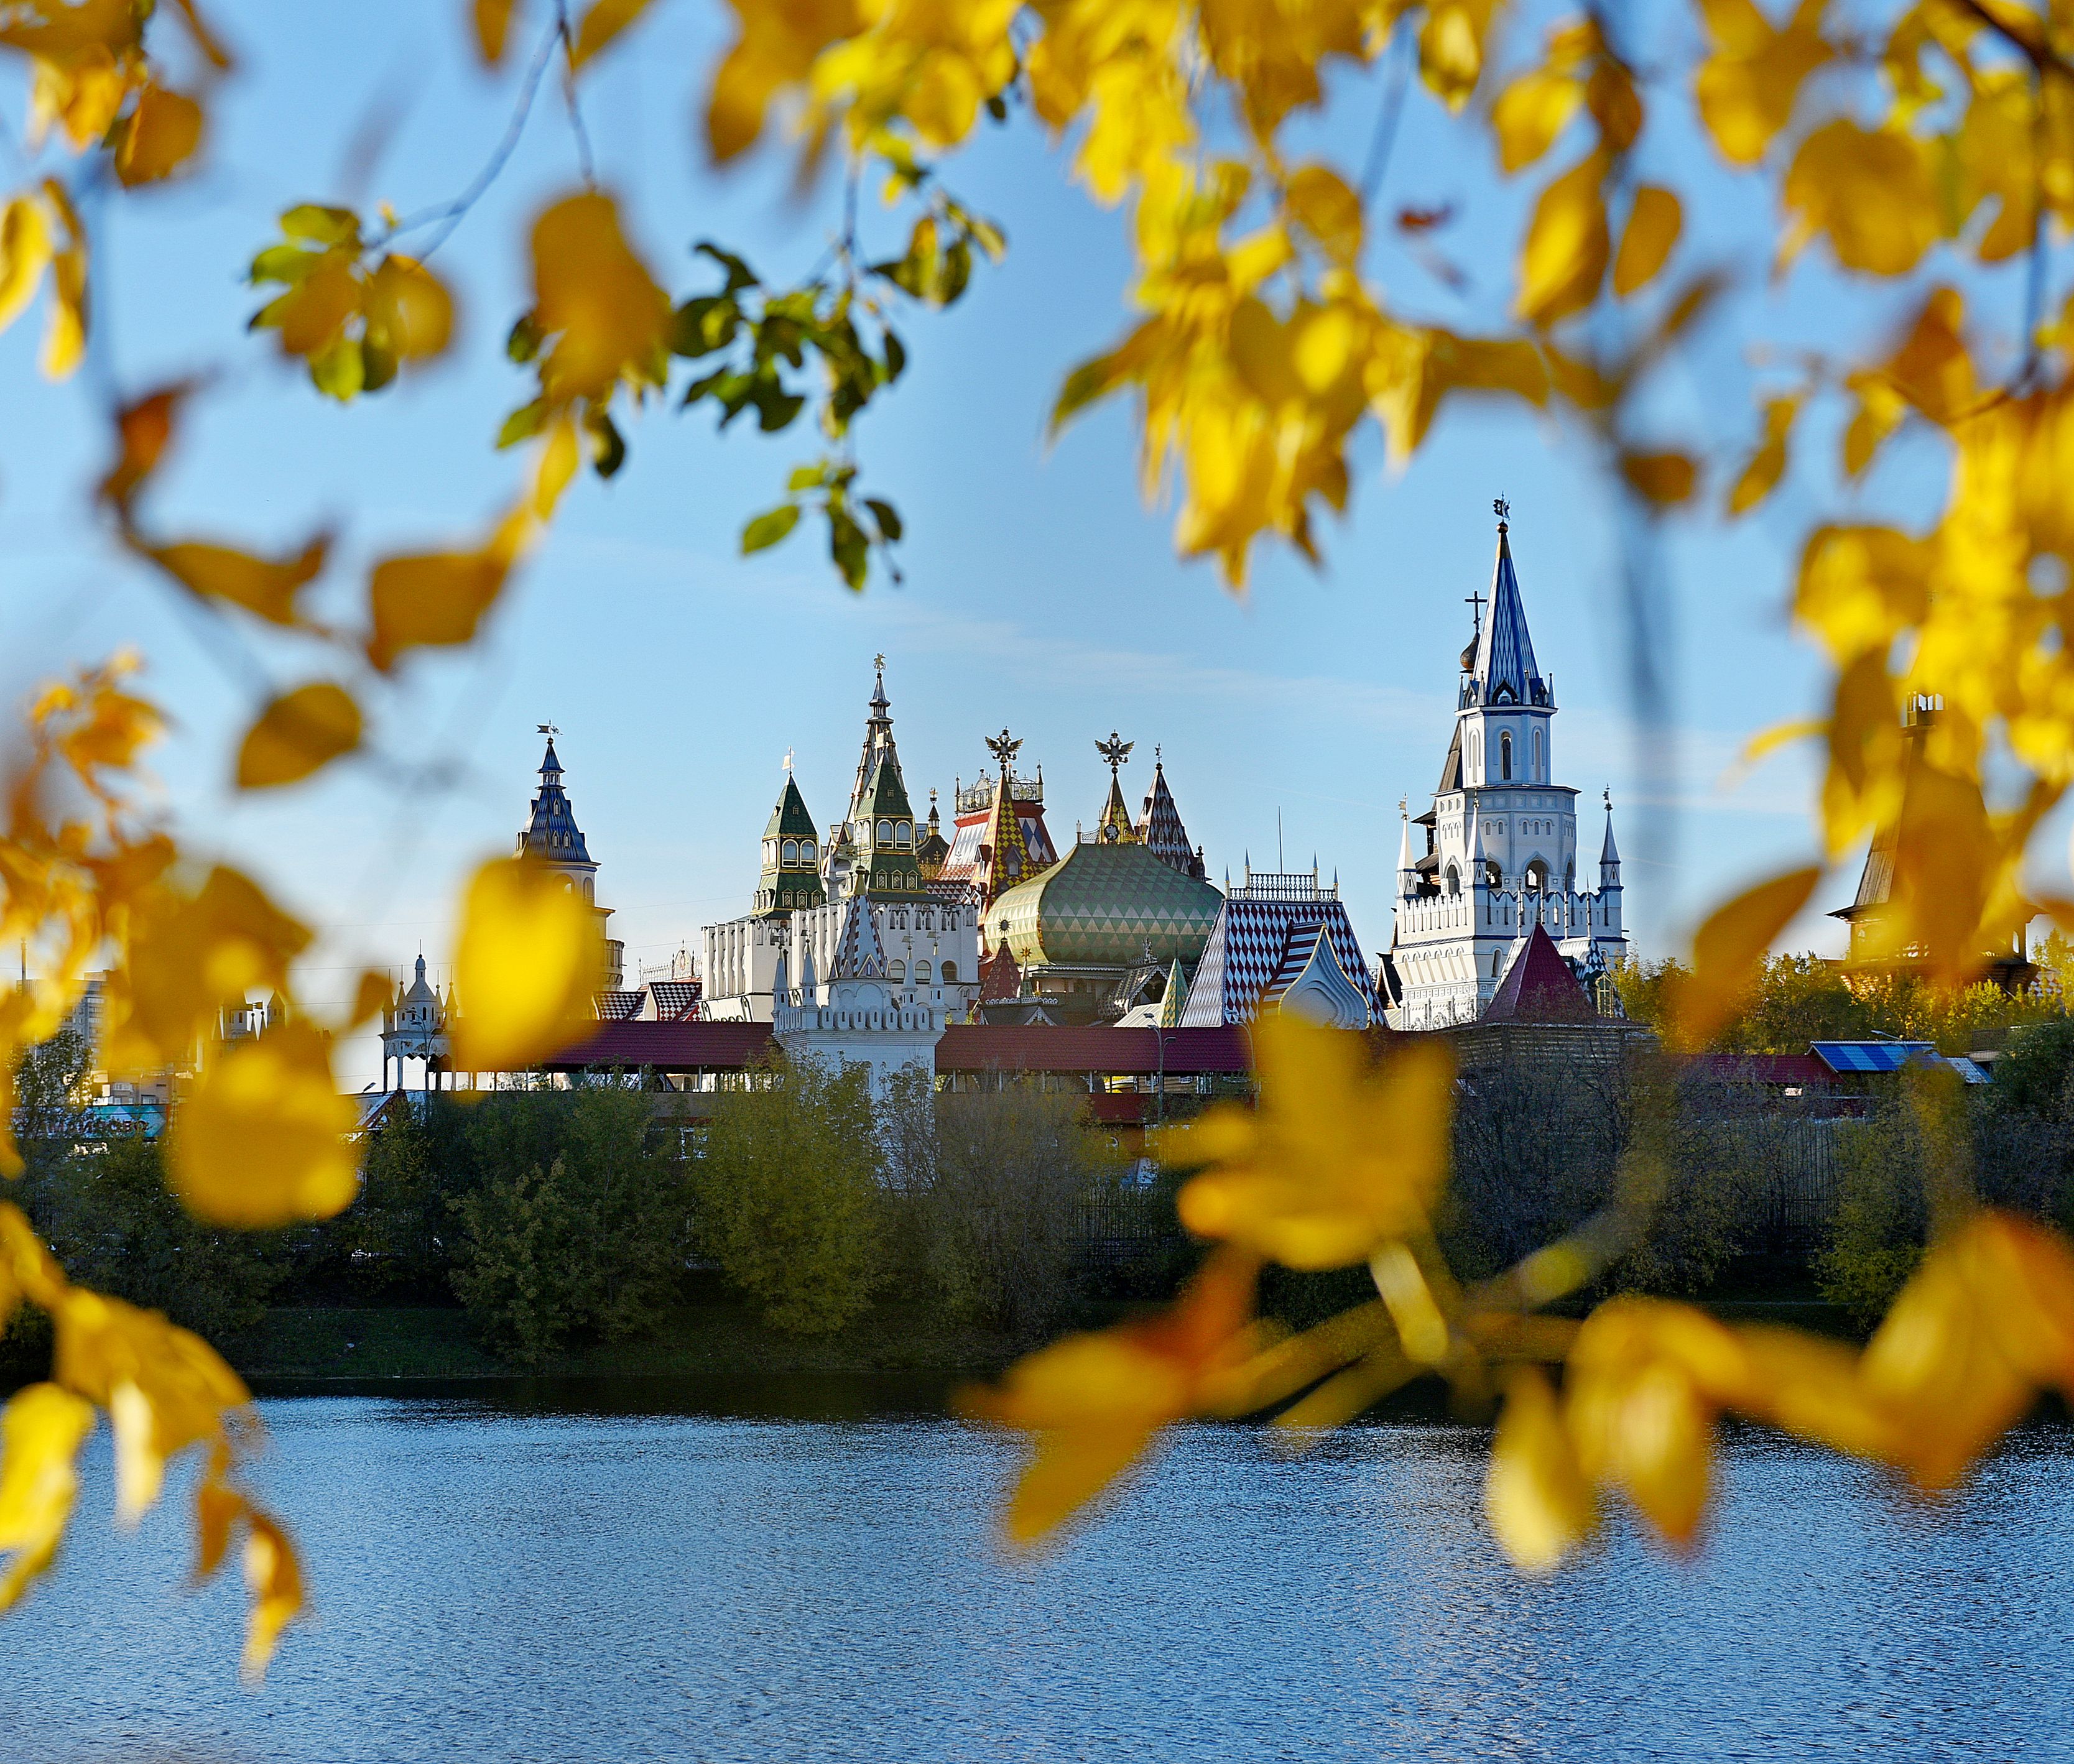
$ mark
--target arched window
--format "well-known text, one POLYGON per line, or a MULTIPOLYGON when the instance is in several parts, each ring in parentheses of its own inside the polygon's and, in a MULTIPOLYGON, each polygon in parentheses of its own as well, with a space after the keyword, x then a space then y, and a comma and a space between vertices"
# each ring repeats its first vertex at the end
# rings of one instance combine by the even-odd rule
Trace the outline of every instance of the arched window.
POLYGON ((1507 731, 1501 735, 1501 754, 1502 779, 1510 782, 1513 775, 1512 753, 1512 737, 1507 731))
POLYGON ((1537 857, 1530 862, 1525 874, 1525 886, 1528 890, 1538 892, 1544 890, 1547 885, 1547 874, 1545 864, 1537 857))
POLYGON ((1460 876, 1456 866, 1451 863, 1446 870, 1446 892, 1452 896, 1460 894, 1460 876))
POLYGON ((892 824, 890 820, 882 819, 878 822, 877 842, 884 845, 890 845, 893 838, 892 824))
POLYGON ((816 860, 816 843, 812 838, 799 841, 799 861, 804 864, 813 864, 816 860))
POLYGON ((915 966, 915 977, 918 984, 925 984, 931 979, 931 963, 925 960, 918 960, 915 966))
POLYGON ((1543 769, 1543 734, 1541 729, 1536 729, 1532 735, 1532 776, 1538 780, 1545 775, 1543 769))
POLYGON ((911 827, 904 822, 899 824, 895 829, 894 840, 896 845, 903 849, 910 847, 912 842, 911 827))
POLYGON ((906 965, 904 960, 895 960, 890 964, 888 977, 890 981, 896 982, 904 982, 906 977, 906 965))
POLYGON ((795 865, 798 861, 798 846, 796 840, 788 838, 783 842, 782 862, 787 865, 795 865))
POLYGON ((919 887, 919 877, 915 872, 911 871, 907 874, 906 886, 911 891, 919 887))
POLYGON ((954 961, 946 960, 941 964, 940 978, 944 985, 956 984, 956 968, 954 961))

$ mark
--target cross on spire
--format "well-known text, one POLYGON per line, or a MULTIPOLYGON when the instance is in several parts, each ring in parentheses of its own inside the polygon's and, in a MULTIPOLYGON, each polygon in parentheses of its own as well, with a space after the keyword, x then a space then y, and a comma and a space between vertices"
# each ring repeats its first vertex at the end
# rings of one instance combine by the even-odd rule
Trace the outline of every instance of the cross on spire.
POLYGON ((1487 598, 1478 592, 1473 592, 1471 596, 1464 597, 1465 604, 1471 604, 1473 607, 1473 621, 1474 633, 1479 638, 1481 635, 1481 610, 1487 598))

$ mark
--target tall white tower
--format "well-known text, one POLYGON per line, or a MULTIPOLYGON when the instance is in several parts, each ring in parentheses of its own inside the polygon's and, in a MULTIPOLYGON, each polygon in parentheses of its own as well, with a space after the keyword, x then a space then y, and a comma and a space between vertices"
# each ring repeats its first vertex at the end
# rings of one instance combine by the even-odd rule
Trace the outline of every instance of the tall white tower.
POLYGON ((1552 726, 1556 708, 1551 679, 1539 671, 1510 547, 1507 508, 1499 501, 1497 553, 1487 622, 1479 618, 1474 642, 1464 651, 1455 730, 1431 809, 1401 828, 1395 936, 1391 955, 1402 1001, 1390 1018, 1397 1028, 1422 1029, 1474 1020, 1490 998, 1516 948, 1539 922, 1576 970, 1601 972, 1625 953, 1617 851, 1613 841, 1609 800, 1597 887, 1579 886, 1576 789, 1554 783, 1552 726), (1413 856, 1412 826, 1425 829, 1425 854, 1413 856))

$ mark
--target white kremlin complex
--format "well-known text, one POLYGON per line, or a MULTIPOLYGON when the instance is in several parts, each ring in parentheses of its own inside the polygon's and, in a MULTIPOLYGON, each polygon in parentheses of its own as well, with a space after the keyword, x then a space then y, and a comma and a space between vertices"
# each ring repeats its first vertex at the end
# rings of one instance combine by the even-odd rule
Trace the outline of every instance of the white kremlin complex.
MULTIPOLYGON (((1283 1010, 1349 1030, 1441 1031, 1502 1021, 1589 1022, 1619 1014, 1608 976, 1626 952, 1619 861, 1609 804, 1589 885, 1581 880, 1576 789, 1558 781, 1554 679, 1539 671, 1501 502, 1494 575, 1460 664, 1456 710, 1431 806, 1399 820, 1393 922, 1365 946, 1332 882, 1319 872, 1242 872, 1213 884, 1201 848, 1191 841, 1156 747, 1151 778, 1134 816, 1120 781, 1134 744, 1114 733, 1094 743, 1111 776, 1099 816, 1061 850, 1047 825, 1042 766, 1026 773, 1008 729, 985 742, 993 766, 952 785, 952 825, 944 828, 934 789, 920 817, 902 769, 882 656, 878 657, 851 793, 839 819, 816 824, 787 760, 743 914, 686 936, 677 957, 626 980, 622 944, 611 940, 598 1035, 560 1067, 636 1066, 678 1089, 707 1088, 779 1048, 791 1056, 866 1064, 879 1081, 906 1066, 934 1067, 940 1084, 1002 1069, 1068 1071, 1097 1089, 1128 1047, 1165 1093, 1188 1077, 1167 1051, 1185 1043, 1204 1074, 1245 1066, 1245 1026, 1283 1010)), ((384 1089, 413 1062, 427 1084, 477 1079, 447 1070, 448 1021, 466 1002, 436 994, 420 960, 383 1018, 384 1089)), ((517 846, 561 873, 609 927, 593 860, 567 794, 550 725, 538 789, 517 846)))

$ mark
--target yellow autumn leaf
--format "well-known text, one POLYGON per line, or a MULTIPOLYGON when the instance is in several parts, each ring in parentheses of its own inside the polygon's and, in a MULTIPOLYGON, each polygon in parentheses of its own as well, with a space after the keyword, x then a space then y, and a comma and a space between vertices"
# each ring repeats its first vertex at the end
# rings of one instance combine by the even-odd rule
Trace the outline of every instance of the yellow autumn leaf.
POLYGON ((163 180, 188 163, 200 146, 205 122, 201 106, 194 99, 155 84, 147 85, 139 93, 134 111, 122 126, 114 157, 118 178, 126 188, 163 180))
POLYGON ((1655 184, 1638 188, 1613 265, 1613 284, 1615 295, 1623 299, 1650 283, 1662 269, 1681 233, 1683 209, 1675 193, 1655 184))
POLYGON ((452 1029, 452 1064, 465 1072, 523 1069, 556 1053, 590 1031, 594 1025, 594 1002, 605 973, 600 915, 561 876, 532 859, 523 857, 491 861, 477 870, 467 890, 455 960, 455 986, 461 1018, 452 1029))
POLYGON ((1918 1270, 1897 1298, 1861 1356, 1861 1378, 1869 1394, 1896 1419, 1896 1448, 1908 1473, 1925 1489, 1939 1491, 1954 1486, 1989 1444, 2026 1411, 2035 1398, 2032 1386, 2002 1351, 1977 1291, 1967 1277, 1963 1237, 1932 1246, 1918 1270))
POLYGON ((1262 1089, 1258 1110, 1217 1109, 1161 1137, 1161 1156, 1183 1164, 1212 1164, 1184 1186, 1177 1200, 1183 1224, 1198 1235, 1225 1238, 1294 1269, 1322 1270, 1365 1262, 1382 1245, 1421 1233, 1444 1177, 1452 1097, 1452 1057, 1447 1047, 1422 1040, 1395 1050, 1376 1072, 1368 1070, 1366 1047, 1359 1037, 1277 1014, 1258 1024, 1254 1039, 1262 1089))
POLYGON ((1010 1541, 1026 1545, 1043 1539, 1078 1513, 1135 1464, 1161 1430, 1193 1415, 1220 1411, 1224 1383, 1246 1359, 1257 1264, 1248 1256, 1226 1250, 1213 1253, 1166 1312, 1098 1333, 1073 1335, 1027 1356, 1010 1368, 998 1387, 967 1389, 956 1399, 960 1413, 1023 1431, 1031 1436, 1033 1451, 1002 1517, 1010 1541))
POLYGON ((1494 1535, 1515 1567, 1533 1575, 1549 1572, 1595 1531, 1598 1518, 1593 1493, 1577 1463, 1572 1444, 1546 1377, 1533 1368, 1514 1368, 1506 1379, 1504 1405, 1486 1469, 1484 1506, 1494 1535))
POLYGON ((1730 900, 1710 915, 1695 935, 1692 969, 1675 1000, 1675 1039, 1679 1047, 1694 1050, 1704 1046, 1742 1002, 1772 942, 1805 906, 1824 873, 1820 866, 1808 866, 1769 879, 1730 900))
POLYGON ((56 247, 50 258, 52 297, 39 360, 40 370, 52 381, 69 378, 84 357, 88 320, 88 237, 64 185, 54 178, 46 178, 42 187, 46 203, 64 231, 65 242, 56 247))
POLYGON ((95 1422, 93 1407, 52 1382, 29 1384, 13 1394, 0 1419, 0 1550, 10 1556, 4 1575, 0 1575, 0 1611, 13 1606, 31 1581, 48 1567, 62 1539, 77 1492, 76 1453, 95 1422))
POLYGON ((328 555, 328 539, 321 536, 312 540, 300 554, 276 560, 208 542, 188 541, 141 546, 141 552, 199 597, 237 605, 270 623, 288 627, 301 622, 295 601, 300 590, 322 571, 328 555))
POLYGON ((1491 124, 1498 143, 1501 169, 1508 175, 1539 160, 1547 151, 1581 105, 1584 98, 1584 82, 1573 73, 1556 72, 1545 68, 1535 69, 1510 84, 1492 107, 1491 124))
POLYGON ((105 998, 101 1058, 111 1071, 128 1074, 184 1066, 192 1059, 198 1040, 213 1031, 217 1014, 257 988, 283 993, 288 987, 288 966, 311 941, 309 929, 277 907, 250 878, 228 866, 217 866, 192 895, 162 884, 129 907, 123 960, 109 974, 105 998))
POLYGON ((1695 77, 1695 97, 1703 121, 1723 157, 1737 166, 1754 165, 1791 119, 1801 89, 1810 75, 1832 58, 1832 52, 1820 34, 1827 0, 1800 0, 1787 27, 1775 31, 1754 0, 1700 0, 1713 48, 1695 77))
POLYGON ((386 256, 368 282, 362 304, 367 342, 406 361, 426 359, 444 353, 451 340, 454 307, 450 292, 430 271, 415 260, 396 254, 386 256))
POLYGON ((563 199, 544 211, 534 225, 531 242, 535 296, 533 319, 541 334, 553 340, 539 369, 543 393, 552 403, 607 398, 623 374, 659 379, 671 320, 671 303, 624 238, 615 204, 602 193, 589 192, 563 199))
POLYGON ((1299 168, 1290 178, 1284 192, 1290 213, 1303 229, 1336 261, 1349 266, 1357 261, 1362 248, 1364 220, 1361 198, 1338 175, 1322 165, 1311 164, 1299 168))
POLYGON ((1934 549, 1930 544, 1888 527, 1857 526, 1819 527, 1803 547, 1793 606, 1795 618, 1820 638, 1834 661, 1841 665, 1869 652, 1884 654, 1900 633, 1921 623, 1928 613, 1934 549))
POLYGON ((1618 463, 1623 477, 1635 491, 1653 504, 1667 506, 1679 505, 1691 499, 1696 485, 1696 465, 1689 454, 1676 451, 1622 452, 1618 463))
POLYGON ((244 1574, 253 1600, 242 1659, 242 1675, 249 1683, 261 1679, 275 1652, 283 1630, 305 1609, 305 1593, 300 1562, 290 1539, 275 1520, 248 1503, 246 1508, 247 1536, 244 1555, 244 1574))
POLYGON ((1898 395, 1931 421, 1947 427, 1974 411, 1981 400, 1978 380, 1963 336, 1964 304, 1960 292, 1948 286, 1932 289, 1897 349, 1879 370, 1883 380, 1898 395))
POLYGON ((650 4, 650 0, 593 0, 576 31, 574 44, 568 53, 571 72, 578 71, 637 20, 650 4))
POLYGON ((510 27, 518 9, 518 0, 471 0, 471 21, 477 48, 484 64, 492 67, 500 64, 506 51, 510 27))
POLYGON ((388 1006, 396 989, 395 982, 382 972, 365 969, 359 977, 347 1018, 338 1027, 341 1032, 349 1031, 378 1017, 388 1006))
POLYGON ((360 746, 362 715, 352 696, 335 684, 319 681, 298 688, 270 701, 241 742, 235 779, 240 789, 267 788, 295 783, 360 746))
POLYGON ((34 195, 19 194, 10 199, 0 211, 0 330, 12 324, 31 301, 51 260, 54 242, 44 204, 34 195))
POLYGON ((540 445, 535 465, 531 504, 533 516, 543 522, 550 520, 577 469, 580 458, 576 424, 573 417, 565 415, 552 427, 540 445))
POLYGON ((531 535, 530 516, 521 512, 505 518, 486 544, 474 551, 398 556, 378 562, 370 580, 370 632, 366 651, 374 667, 386 672, 403 654, 413 648, 465 644, 473 638, 481 620, 501 596, 512 564, 531 535))
POLYGON ((119 409, 115 417, 118 456, 98 485, 98 494, 124 513, 133 498, 159 465, 171 441, 179 408, 192 388, 188 383, 181 382, 160 388, 119 409))
POLYGON ((1538 199, 1522 250, 1517 309, 1523 319, 1545 328, 1589 307, 1596 299, 1611 250, 1601 184, 1608 161, 1596 152, 1551 181, 1538 199))
POLYGON ((737 19, 738 35, 717 67, 706 107, 706 135, 712 158, 724 164, 754 145, 761 134, 771 101, 783 87, 806 81, 823 49, 863 31, 868 21, 862 0, 790 0, 783 6, 771 6, 761 0, 728 0, 737 19))
POLYGON ((1460 110, 1472 94, 1482 70, 1485 41, 1496 7, 1495 0, 1434 0, 1427 6, 1418 40, 1421 80, 1452 110, 1460 110))
POLYGON ((1818 127, 1803 141, 1785 177, 1782 197, 1794 220, 1780 246, 1781 261, 1788 261, 1816 233, 1826 234, 1840 265, 1880 276, 1902 275, 1915 267, 1939 236, 1939 209, 1926 148, 1913 138, 1891 129, 1865 129, 1845 118, 1818 127))
POLYGON ((357 1188, 357 1160, 347 1138, 357 1120, 352 1100, 341 1094, 333 1071, 331 1039, 314 1025, 290 1016, 256 1036, 210 1047, 189 1093, 176 1110, 167 1133, 168 1182, 192 1213, 212 1222, 255 1229, 332 1217, 351 1203, 357 1188))
POLYGON ((1793 397, 1768 399, 1764 407, 1765 436, 1744 466, 1729 494, 1726 506, 1730 516, 1739 516, 1758 506, 1768 498, 1784 473, 1788 459, 1788 442, 1799 402, 1793 397))

